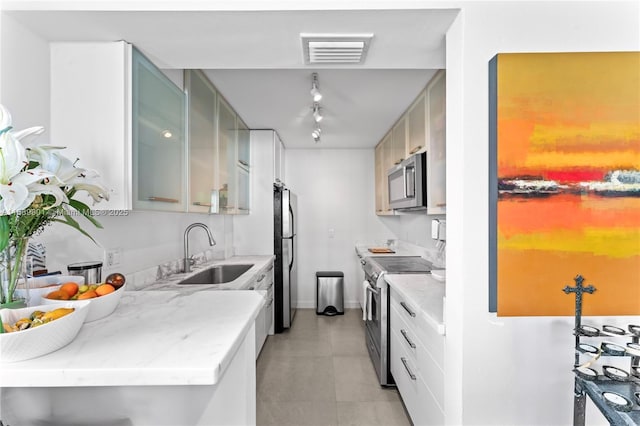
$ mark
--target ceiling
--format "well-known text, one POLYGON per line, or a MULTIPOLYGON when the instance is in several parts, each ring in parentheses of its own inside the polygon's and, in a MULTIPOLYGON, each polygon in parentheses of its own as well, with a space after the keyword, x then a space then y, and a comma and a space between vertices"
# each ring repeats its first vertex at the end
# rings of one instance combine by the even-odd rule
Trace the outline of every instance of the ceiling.
POLYGON ((125 40, 136 46, 161 68, 174 69, 195 68, 204 70, 214 84, 236 110, 250 128, 273 128, 278 132, 287 148, 371 148, 378 142, 424 87, 437 69, 445 68, 445 33, 457 14, 457 10, 447 9, 419 10, 281 11, 120 12, 108 11, 5 11, 31 31, 50 41, 98 41, 125 40), (374 33, 365 62, 358 65, 305 65, 300 33, 374 33), (312 116, 311 77, 312 72, 318 72, 323 116, 321 141, 315 144, 310 134, 315 125, 312 116))

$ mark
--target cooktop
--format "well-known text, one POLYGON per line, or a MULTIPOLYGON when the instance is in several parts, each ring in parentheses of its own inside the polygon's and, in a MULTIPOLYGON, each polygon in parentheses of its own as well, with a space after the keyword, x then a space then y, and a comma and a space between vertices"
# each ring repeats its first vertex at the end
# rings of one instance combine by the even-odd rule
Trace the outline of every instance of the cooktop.
POLYGON ((429 273, 433 268, 433 264, 430 262, 418 256, 372 256, 367 259, 373 264, 378 267, 379 270, 388 273, 398 274, 405 273, 429 273))

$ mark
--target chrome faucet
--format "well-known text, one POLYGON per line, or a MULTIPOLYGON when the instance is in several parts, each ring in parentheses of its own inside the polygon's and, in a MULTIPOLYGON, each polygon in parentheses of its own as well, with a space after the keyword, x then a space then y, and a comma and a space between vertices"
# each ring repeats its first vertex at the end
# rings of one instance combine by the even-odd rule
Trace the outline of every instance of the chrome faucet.
POLYGON ((189 256, 189 246, 188 237, 189 233, 192 229, 196 227, 200 227, 204 229, 207 233, 209 241, 210 246, 217 245, 208 226, 202 223, 193 223, 186 228, 184 235, 184 265, 183 272, 187 273, 191 271, 191 267, 195 262, 192 256, 189 256))

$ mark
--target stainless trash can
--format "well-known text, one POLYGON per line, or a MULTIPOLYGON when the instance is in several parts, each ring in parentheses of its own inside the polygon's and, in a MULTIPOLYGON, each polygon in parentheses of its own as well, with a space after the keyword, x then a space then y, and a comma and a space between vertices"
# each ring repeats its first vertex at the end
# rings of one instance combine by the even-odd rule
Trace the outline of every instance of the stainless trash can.
POLYGON ((316 293, 316 315, 340 315, 344 314, 344 276, 343 272, 337 271, 320 271, 316 273, 317 288, 316 293))

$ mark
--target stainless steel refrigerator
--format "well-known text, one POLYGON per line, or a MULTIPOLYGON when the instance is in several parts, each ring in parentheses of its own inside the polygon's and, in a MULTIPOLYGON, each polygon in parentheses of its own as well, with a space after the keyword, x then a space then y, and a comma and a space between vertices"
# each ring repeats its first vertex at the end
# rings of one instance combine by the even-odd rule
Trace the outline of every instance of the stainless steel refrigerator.
POLYGON ((274 186, 274 253, 276 258, 275 262, 274 291, 274 314, 275 318, 274 331, 279 334, 285 329, 290 328, 295 315, 297 303, 296 232, 297 198, 291 191, 282 187, 274 186))

